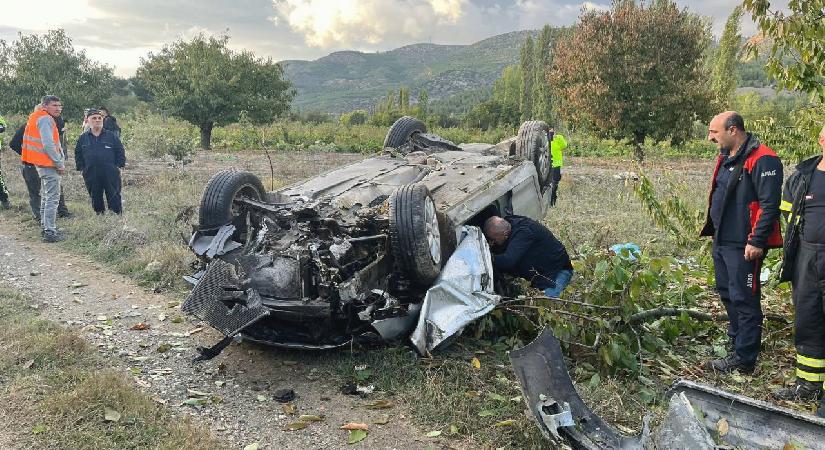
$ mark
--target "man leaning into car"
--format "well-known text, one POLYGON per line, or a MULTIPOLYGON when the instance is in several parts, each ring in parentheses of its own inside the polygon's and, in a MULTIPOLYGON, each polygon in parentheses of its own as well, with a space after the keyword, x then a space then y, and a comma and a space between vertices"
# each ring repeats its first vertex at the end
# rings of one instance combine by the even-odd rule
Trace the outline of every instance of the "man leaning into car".
POLYGON ((523 216, 511 215, 503 218, 496 216, 491 217, 485 221, 483 231, 494 252, 492 261, 495 269, 508 274, 529 280, 534 288, 540 289, 549 297, 557 298, 569 283, 573 274, 573 269, 566 249, 551 231, 535 220, 523 216))

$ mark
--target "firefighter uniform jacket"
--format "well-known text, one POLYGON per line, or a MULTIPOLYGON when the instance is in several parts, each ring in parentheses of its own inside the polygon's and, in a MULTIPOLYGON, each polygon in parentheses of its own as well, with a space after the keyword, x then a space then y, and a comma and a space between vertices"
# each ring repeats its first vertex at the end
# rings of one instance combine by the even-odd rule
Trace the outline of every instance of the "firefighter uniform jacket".
POLYGON ((717 160, 710 189, 706 222, 700 234, 702 236, 712 236, 716 245, 730 245, 743 247, 747 244, 764 249, 782 247, 782 241, 779 222, 779 209, 783 176, 782 163, 774 151, 758 141, 756 137, 748 132, 748 138, 731 164, 725 164, 727 157, 720 154, 717 160), (730 179, 723 197, 722 214, 717 227, 711 219, 712 202, 717 184, 717 175, 720 170, 731 170, 730 179))

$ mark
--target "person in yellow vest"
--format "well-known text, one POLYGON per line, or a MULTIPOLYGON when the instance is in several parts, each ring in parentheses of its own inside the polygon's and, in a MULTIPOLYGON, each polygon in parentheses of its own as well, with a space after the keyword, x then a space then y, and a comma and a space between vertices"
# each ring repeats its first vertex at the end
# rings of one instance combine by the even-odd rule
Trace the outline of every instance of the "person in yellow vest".
POLYGON ((552 174, 552 186, 550 203, 552 207, 556 204, 557 197, 558 185, 561 179, 561 170, 563 166, 563 151, 567 148, 568 144, 563 135, 551 129, 550 132, 553 136, 550 146, 551 148, 552 174))
MULTIPOLYGON (((6 188, 2 173, 2 169, 0 166, 0 210, 10 208, 9 198, 9 194, 6 188)), ((6 126, 6 122, 4 118, 0 115, 0 133, 4 133, 6 126)), ((2 139, 0 139, 0 151, 2 151, 3 146, 2 139)))
POLYGON ((32 113, 28 118, 23 136, 21 161, 35 166, 41 181, 41 200, 40 211, 41 223, 43 231, 42 236, 44 242, 57 242, 63 240, 64 236, 56 229, 57 210, 61 191, 60 187, 61 177, 65 172, 64 155, 61 147, 59 133, 55 120, 62 112, 62 104, 58 96, 48 95, 41 99, 41 109, 32 113))

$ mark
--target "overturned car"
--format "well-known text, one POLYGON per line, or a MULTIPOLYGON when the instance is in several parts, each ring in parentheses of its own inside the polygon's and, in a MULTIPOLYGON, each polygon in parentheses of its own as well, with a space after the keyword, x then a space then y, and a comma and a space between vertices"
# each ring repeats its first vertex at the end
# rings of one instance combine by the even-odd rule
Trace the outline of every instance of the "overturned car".
MULTIPOLYGON (((225 335, 224 346, 232 337, 288 348, 332 348, 346 345, 354 338, 397 340, 406 338, 417 323, 424 298, 463 239, 470 234, 476 249, 460 254, 477 262, 456 261, 454 270, 463 271, 469 264, 482 267, 468 271, 481 298, 493 298, 493 283, 486 243, 476 228, 492 215, 518 214, 541 220, 547 211, 551 164, 548 144, 553 137, 544 121, 525 121, 516 136, 496 144, 455 144, 428 132, 420 120, 404 116, 390 127, 381 154, 268 193, 259 178, 251 173, 233 170, 220 171, 209 180, 201 199, 199 223, 190 240, 190 247, 199 257, 203 268, 189 279, 195 286, 181 309, 208 322, 225 335)), ((425 352, 433 346, 419 345, 419 350, 425 352)))

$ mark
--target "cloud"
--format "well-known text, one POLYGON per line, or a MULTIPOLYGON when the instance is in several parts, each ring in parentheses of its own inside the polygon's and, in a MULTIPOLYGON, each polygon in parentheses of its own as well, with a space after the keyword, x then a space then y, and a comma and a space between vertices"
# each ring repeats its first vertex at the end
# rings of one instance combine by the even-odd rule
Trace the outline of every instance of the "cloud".
POLYGON ((446 18, 449 22, 454 23, 463 15, 463 9, 468 0, 428 0, 428 1, 436 15, 440 17, 446 18))
POLYGON ((454 24, 462 17, 467 0, 287 0, 273 2, 283 21, 302 36, 308 46, 325 48, 344 46, 374 45, 382 42, 389 37, 395 40, 400 37, 414 40, 427 37, 433 24, 454 24))

